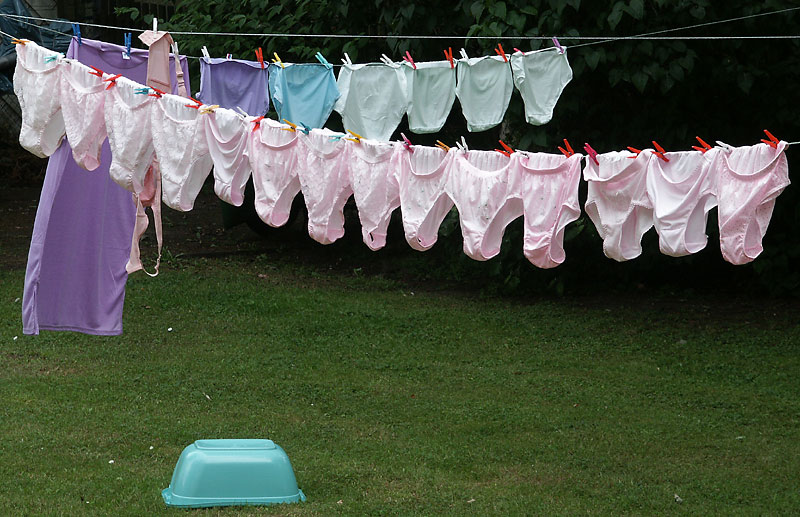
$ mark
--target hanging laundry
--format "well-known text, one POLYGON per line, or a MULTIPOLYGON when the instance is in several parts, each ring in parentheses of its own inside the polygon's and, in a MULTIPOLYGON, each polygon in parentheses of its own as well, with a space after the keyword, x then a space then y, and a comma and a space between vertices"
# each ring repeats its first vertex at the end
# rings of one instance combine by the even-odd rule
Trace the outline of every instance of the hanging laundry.
POLYGON ((525 107, 525 115, 527 122, 533 125, 544 125, 552 119, 554 108, 564 88, 571 80, 573 76, 571 68, 567 59, 566 48, 561 52, 555 49, 525 53, 515 52, 511 57, 511 65, 516 86, 522 96, 525 107))
MULTIPOLYGON (((111 154, 107 143, 103 143, 100 164, 90 175, 74 161, 69 143, 64 142, 49 159, 36 215, 26 271, 22 310, 23 330, 24 334, 37 334, 42 330, 66 330, 101 335, 116 335, 122 333, 122 315, 127 274, 125 268, 129 255, 136 211, 130 200, 130 193, 117 185, 109 176, 111 154)), ((81 46, 72 40, 67 56, 111 74, 123 73, 127 77, 140 83, 146 81, 147 51, 131 48, 130 60, 121 58, 125 47, 83 38, 81 46)), ((182 70, 188 75, 188 63, 181 57, 182 70)), ((57 90, 51 85, 46 94, 57 90)))
POLYGON ((204 128, 204 114, 199 110, 186 107, 187 99, 174 95, 166 94, 154 101, 151 115, 152 141, 162 178, 163 202, 172 208, 181 211, 189 211, 193 208, 194 202, 213 166, 204 128))
POLYGON ((430 249, 437 242, 439 226, 455 204, 446 192, 448 168, 455 155, 455 151, 445 151, 437 147, 414 146, 414 153, 404 152, 394 154, 392 167, 394 171, 401 202, 401 211, 406 240, 411 247, 419 251, 430 249))
POLYGON ((344 236, 344 205, 353 192, 349 182, 347 167, 348 154, 345 150, 347 142, 342 138, 333 139, 338 134, 327 129, 312 129, 307 136, 302 133, 298 135, 302 148, 298 153, 298 174, 308 214, 308 232, 313 239, 322 244, 329 244, 344 236))
POLYGON ((588 183, 588 192, 585 210, 594 224, 603 242, 603 249, 606 256, 620 262, 638 257, 642 253, 641 238, 653 225, 653 208, 647 193, 646 175, 648 163, 652 156, 652 150, 645 150, 637 155, 627 151, 597 154, 598 165, 592 158, 587 158, 583 173, 584 178, 588 183))
POLYGON ((60 93, 61 109, 65 124, 67 138, 72 149, 73 158, 77 164, 89 171, 93 171, 100 165, 102 146, 107 137, 104 110, 107 88, 109 83, 103 80, 103 74, 93 73, 92 69, 75 60, 64 60, 61 70, 60 93))
MULTIPOLYGON (((174 42, 172 37, 168 32, 160 31, 152 31, 148 30, 140 34, 139 38, 144 44, 148 46, 149 53, 147 75, 147 85, 160 90, 168 92, 172 90, 170 71, 170 52, 171 46, 174 42)), ((186 91, 179 91, 179 95, 186 96, 186 91)))
POLYGON ((515 199, 514 190, 519 172, 517 153, 508 156, 494 151, 481 151, 471 150, 466 152, 452 150, 453 157, 447 176, 446 191, 458 210, 463 242, 463 250, 466 255, 475 260, 487 260, 499 254, 505 228, 513 220, 522 215, 522 204, 515 199))
POLYGON ((61 77, 58 59, 47 61, 48 57, 58 55, 29 40, 26 44, 16 44, 17 60, 13 80, 14 91, 19 101, 22 119, 19 141, 23 148, 41 158, 51 156, 60 145, 65 132, 65 126, 58 94, 61 77))
POLYGON ((224 108, 235 109, 239 107, 251 116, 260 116, 266 114, 269 108, 269 75, 267 67, 262 69, 261 62, 235 59, 217 58, 204 59, 200 60, 200 89, 195 98, 208 105, 218 105, 224 108))
POLYGON ((776 148, 760 143, 755 145, 721 150, 717 162, 717 187, 720 246, 723 258, 730 263, 739 265, 751 262, 763 252, 762 241, 772 215, 776 199, 790 183, 788 172, 788 164, 785 154, 787 143, 781 140, 776 148))
POLYGON ((524 216, 523 251, 525 256, 533 265, 542 268, 553 268, 564 262, 565 254, 563 243, 565 226, 581 217, 578 194, 581 171, 581 155, 575 154, 568 157, 559 154, 539 153, 520 153, 519 162, 520 166, 519 185, 514 189, 523 206, 524 216))
POLYGON ((470 132, 486 131, 502 122, 509 104, 514 85, 510 65, 500 56, 486 56, 474 58, 462 59, 457 60, 457 79, 456 94, 458 98, 470 132))
POLYGON ((456 71, 448 60, 447 61, 427 62, 415 63, 416 68, 405 62, 403 68, 405 72, 408 91, 408 105, 407 110, 408 122, 410 131, 420 134, 437 132, 441 130, 450 112, 455 99, 456 77, 456 71))
POLYGON ((342 116, 344 127, 369 139, 389 141, 406 112, 408 100, 406 77, 399 63, 391 64, 369 64, 343 65, 338 76, 337 84, 341 95, 333 108, 342 116))
POLYGON ((204 122, 205 139, 213 162, 214 184, 214 190, 218 197, 229 204, 239 206, 243 204, 245 187, 251 175, 251 166, 247 155, 248 135, 250 131, 250 127, 243 117, 231 110, 220 108, 203 116, 204 122))
POLYGON ((360 142, 350 145, 349 170, 349 179, 353 192, 362 228, 362 237, 365 244, 373 251, 383 248, 386 243, 387 231, 392 212, 400 206, 399 191, 393 177, 392 159, 394 154, 409 152, 396 142, 381 142, 362 138, 360 142))
POLYGON ((666 159, 657 158, 649 159, 647 177, 647 191, 654 210, 653 215, 654 225, 659 237, 659 247, 662 253, 677 257, 696 253, 705 248, 707 243, 706 226, 709 210, 717 206, 716 185, 717 181, 715 163, 720 149, 714 148, 704 153, 697 151, 663 153, 666 159))
POLYGON ((287 223, 290 216, 292 202, 301 189, 300 181, 297 175, 298 157, 298 132, 285 130, 288 126, 266 118, 249 119, 253 129, 248 131, 248 154, 255 191, 255 210, 263 222, 274 227, 280 227, 287 223))
POLYGON ((321 64, 299 64, 283 63, 283 67, 276 64, 270 64, 270 81, 269 88, 274 108, 280 120, 286 119, 296 124, 304 124, 310 128, 321 128, 328 119, 340 94, 332 68, 321 64))

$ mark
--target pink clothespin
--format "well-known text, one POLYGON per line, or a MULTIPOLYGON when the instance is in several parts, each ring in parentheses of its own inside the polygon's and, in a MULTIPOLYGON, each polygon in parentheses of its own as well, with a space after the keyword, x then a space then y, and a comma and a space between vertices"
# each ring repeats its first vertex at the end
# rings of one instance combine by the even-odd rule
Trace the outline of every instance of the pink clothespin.
POLYGON ((652 141, 653 144, 656 149, 655 154, 665 162, 669 162, 670 160, 666 157, 664 153, 666 152, 663 147, 659 145, 656 141, 652 141))
POLYGON ((563 141, 565 145, 565 149, 558 145, 558 149, 568 158, 574 155, 575 153, 573 149, 567 139, 564 139, 563 141))
POLYGON ((411 153, 415 152, 414 151, 413 147, 410 141, 403 132, 402 134, 401 132, 401 136, 404 142, 403 144, 406 150, 407 150, 411 153))
POLYGON ((498 43, 498 47, 494 49, 496 50, 495 51, 498 55, 502 56, 505 62, 508 62, 508 59, 504 50, 503 49, 502 44, 498 43))
POLYGON ((515 47, 514 46, 514 51, 517 52, 521 53, 524 57, 525 53, 526 52, 524 52, 519 49, 515 47))
POLYGON ((412 57, 411 56, 409 51, 406 51, 403 60, 411 64, 414 70, 418 69, 412 57))
POLYGON ((565 50, 564 48, 559 42, 557 38, 558 37, 553 37, 552 40, 555 46, 560 54, 564 54, 565 50))
POLYGON ((598 153, 587 143, 585 143, 584 148, 584 149, 589 157, 597 164, 595 165, 599 165, 599 162, 597 158, 598 153))
POLYGON ((776 150, 780 141, 771 133, 766 129, 764 129, 764 133, 766 134, 769 139, 770 140, 762 139, 760 140, 776 150))
POLYGON ((698 136, 696 136, 696 138, 701 145, 703 147, 693 146, 692 147, 692 148, 703 153, 707 152, 708 150, 712 149, 712 147, 702 139, 698 136))
POLYGON ((116 85, 116 80, 122 76, 122 74, 117 74, 108 78, 104 79, 104 81, 109 82, 108 86, 105 89, 107 90, 116 85))

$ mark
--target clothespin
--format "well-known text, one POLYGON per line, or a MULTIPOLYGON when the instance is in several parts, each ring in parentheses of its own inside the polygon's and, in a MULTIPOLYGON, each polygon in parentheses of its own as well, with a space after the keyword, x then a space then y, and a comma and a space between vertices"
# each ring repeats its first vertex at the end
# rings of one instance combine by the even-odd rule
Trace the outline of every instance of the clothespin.
POLYGON ((635 154, 634 156, 630 156, 627 158, 632 159, 636 159, 642 151, 642 150, 629 146, 626 148, 631 152, 635 154))
POLYGON ((598 153, 587 143, 585 143, 584 148, 584 149, 589 157, 597 164, 595 165, 599 165, 599 162, 597 158, 598 153))
POLYGON ((201 114, 208 114, 213 113, 216 109, 220 107, 219 105, 204 105, 198 108, 198 112, 201 114))
POLYGON ((390 66, 394 65, 394 61, 385 54, 382 54, 380 60, 383 63, 390 66))
POLYGON ((203 55, 203 59, 208 63, 210 63, 211 58, 206 46, 201 47, 201 51, 203 55))
POLYGON ((278 56, 276 52, 274 52, 274 58, 272 61, 277 64, 280 65, 281 68, 285 68, 285 67, 279 56, 278 56))
POLYGON ((265 117, 264 116, 260 116, 252 120, 254 126, 252 130, 252 133, 256 131, 260 128, 261 122, 265 117))
POLYGON ((108 86, 105 89, 107 90, 116 85, 116 80, 122 76, 122 74, 117 74, 110 77, 103 79, 103 81, 108 82, 109 82, 108 86))
POLYGON ((348 54, 345 51, 344 55, 344 59, 343 57, 342 60, 343 64, 348 65, 352 65, 352 62, 348 54))
POLYGON ((71 23, 72 27, 74 36, 77 38, 78 44, 79 46, 82 45, 82 40, 81 36, 80 25, 77 23, 71 23))
POLYGON ((263 52, 261 47, 260 47, 255 50, 255 54, 257 59, 260 64, 262 69, 266 68, 264 62, 263 57, 263 52))
POLYGON ((197 100, 192 97, 188 98, 196 104, 186 104, 185 107, 196 109, 199 109, 203 104, 201 101, 197 100))
POLYGON ((502 46, 499 42, 497 48, 495 48, 495 52, 499 55, 502 56, 505 62, 509 62, 505 52, 504 51, 502 46))
POLYGON ((521 53, 524 57, 525 53, 525 52, 515 47, 514 46, 514 51, 517 52, 521 53))
POLYGON ((456 142, 456 146, 462 151, 466 153, 466 152, 470 152, 465 139, 463 135, 459 138, 461 140, 456 142))
POLYGON ((232 61, 232 55, 231 53, 227 53, 226 56, 226 60, 230 61, 231 59, 232 61))
POLYGON ((552 40, 556 48, 560 54, 564 54, 565 50, 563 46, 558 41, 557 37, 553 37, 552 40))
POLYGON ((408 50, 405 53, 405 57, 403 57, 403 60, 411 64, 414 70, 418 69, 416 65, 408 50))
POLYGON ((331 140, 338 141, 342 139, 342 138, 346 136, 345 134, 337 134, 329 136, 330 141, 331 140))
POLYGON ((660 146, 656 141, 652 141, 653 144, 656 149, 655 154, 665 162, 669 162, 669 158, 668 158, 663 154, 666 152, 663 147, 660 146))
POLYGON ((285 130, 295 132, 297 131, 297 125, 293 123, 284 118, 283 122, 289 125, 290 127, 286 128, 282 128, 280 129, 285 130))
POLYGON ((174 41, 170 44, 170 46, 173 54, 175 58, 176 59, 180 58, 179 57, 178 43, 174 41))
POLYGON ((346 140, 349 140, 358 143, 360 143, 363 138, 362 136, 348 129, 347 132, 354 138, 346 138, 346 140))
POLYGON ((301 122, 300 121, 299 125, 302 126, 300 130, 302 132, 306 135, 308 135, 310 132, 312 128, 306 125, 305 123, 301 122))
POLYGON ((437 140, 435 146, 443 150, 448 152, 450 151, 450 147, 439 140, 437 140))
POLYGON ((406 136, 405 134, 401 132, 401 136, 403 140, 403 144, 406 150, 413 154, 414 150, 412 145, 410 141, 406 136))
POLYGON ((464 48, 461 48, 460 50, 460 54, 463 59, 467 60, 469 59, 467 54, 464 48))
POLYGON ((333 67, 325 58, 319 51, 315 55, 316 59, 328 69, 331 70, 333 67))
POLYGON ((148 87, 143 87, 139 88, 136 88, 134 91, 135 94, 146 95, 150 94, 151 89, 148 87))
POLYGON ((760 140, 776 150, 780 141, 771 133, 766 129, 764 129, 764 132, 769 139, 770 140, 762 139, 760 140))
POLYGON ((46 57, 44 60, 45 63, 49 63, 57 60, 60 58, 64 58, 64 54, 60 53, 56 53, 56 54, 46 57))
POLYGON ((101 70, 93 66, 89 65, 88 66, 94 70, 92 71, 87 73, 90 75, 96 76, 102 79, 104 72, 101 70))
POLYGON ((167 93, 163 91, 156 88, 151 88, 152 91, 153 89, 153 93, 150 93, 149 96, 159 98, 160 98, 167 93))
POLYGON ((14 38, 12 38, 11 42, 13 43, 11 44, 25 45, 29 40, 14 38))
POLYGON ((563 140, 565 147, 563 148, 559 145, 558 148, 566 157, 570 157, 574 155, 575 153, 573 149, 567 139, 563 140))
POLYGON ((152 28, 153 32, 157 33, 158 31, 158 22, 156 17, 154 15, 152 22, 152 28))
POLYGON ((515 151, 513 149, 504 142, 502 140, 498 140, 498 141, 506 152, 503 153, 509 156, 515 151))
POLYGON ((449 47, 448 50, 444 50, 444 54, 447 60, 450 62, 451 68, 455 68, 455 65, 453 57, 452 47, 449 47))
POLYGON ((708 150, 712 149, 712 147, 702 139, 698 136, 696 136, 696 138, 701 145, 703 147, 693 146, 692 147, 692 148, 703 153, 707 152, 708 150))
POLYGON ((716 144, 724 148, 729 151, 734 149, 734 147, 721 141, 718 140, 714 142, 716 143, 716 144))

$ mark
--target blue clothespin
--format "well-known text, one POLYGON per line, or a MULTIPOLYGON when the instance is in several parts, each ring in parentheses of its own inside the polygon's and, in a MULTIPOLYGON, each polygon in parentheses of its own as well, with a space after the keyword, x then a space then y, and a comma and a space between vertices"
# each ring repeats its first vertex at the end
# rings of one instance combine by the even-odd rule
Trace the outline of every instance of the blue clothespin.
POLYGON ((46 57, 44 61, 45 63, 49 63, 55 61, 60 58, 64 58, 64 54, 60 53, 57 53, 57 54, 46 57))
POLYGON ((141 87, 143 88, 138 88, 134 90, 135 95, 136 94, 147 95, 150 93, 150 88, 148 87, 141 87))
POLYGON ((72 23, 72 27, 74 36, 77 38, 78 44, 79 46, 82 45, 80 26, 78 23, 72 23))
POLYGON ((125 52, 125 57, 126 59, 130 59, 131 50, 132 38, 132 33, 128 32, 129 33, 124 33, 124 44, 126 49, 125 52))
POLYGON ((332 135, 328 138, 331 140, 338 141, 345 137, 347 135, 343 134, 339 134, 335 135, 332 135))
POLYGON ((317 52, 315 56, 328 70, 332 69, 333 67, 325 58, 320 52, 317 52))
POLYGON ((303 127, 300 129, 304 134, 308 135, 310 132, 312 128, 311 128, 304 123, 300 121, 299 125, 303 127))

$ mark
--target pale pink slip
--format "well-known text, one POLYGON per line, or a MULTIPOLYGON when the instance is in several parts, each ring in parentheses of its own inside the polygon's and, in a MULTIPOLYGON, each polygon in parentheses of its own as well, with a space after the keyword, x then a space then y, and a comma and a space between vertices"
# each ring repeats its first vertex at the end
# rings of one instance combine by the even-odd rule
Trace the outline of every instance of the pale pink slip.
POLYGON ((396 182, 392 179, 394 172, 392 168, 392 158, 395 153, 404 153, 408 152, 401 144, 362 139, 359 143, 348 144, 350 150, 348 164, 350 181, 362 227, 362 237, 365 244, 373 251, 380 249, 386 245, 387 231, 392 212, 401 205, 396 182))

